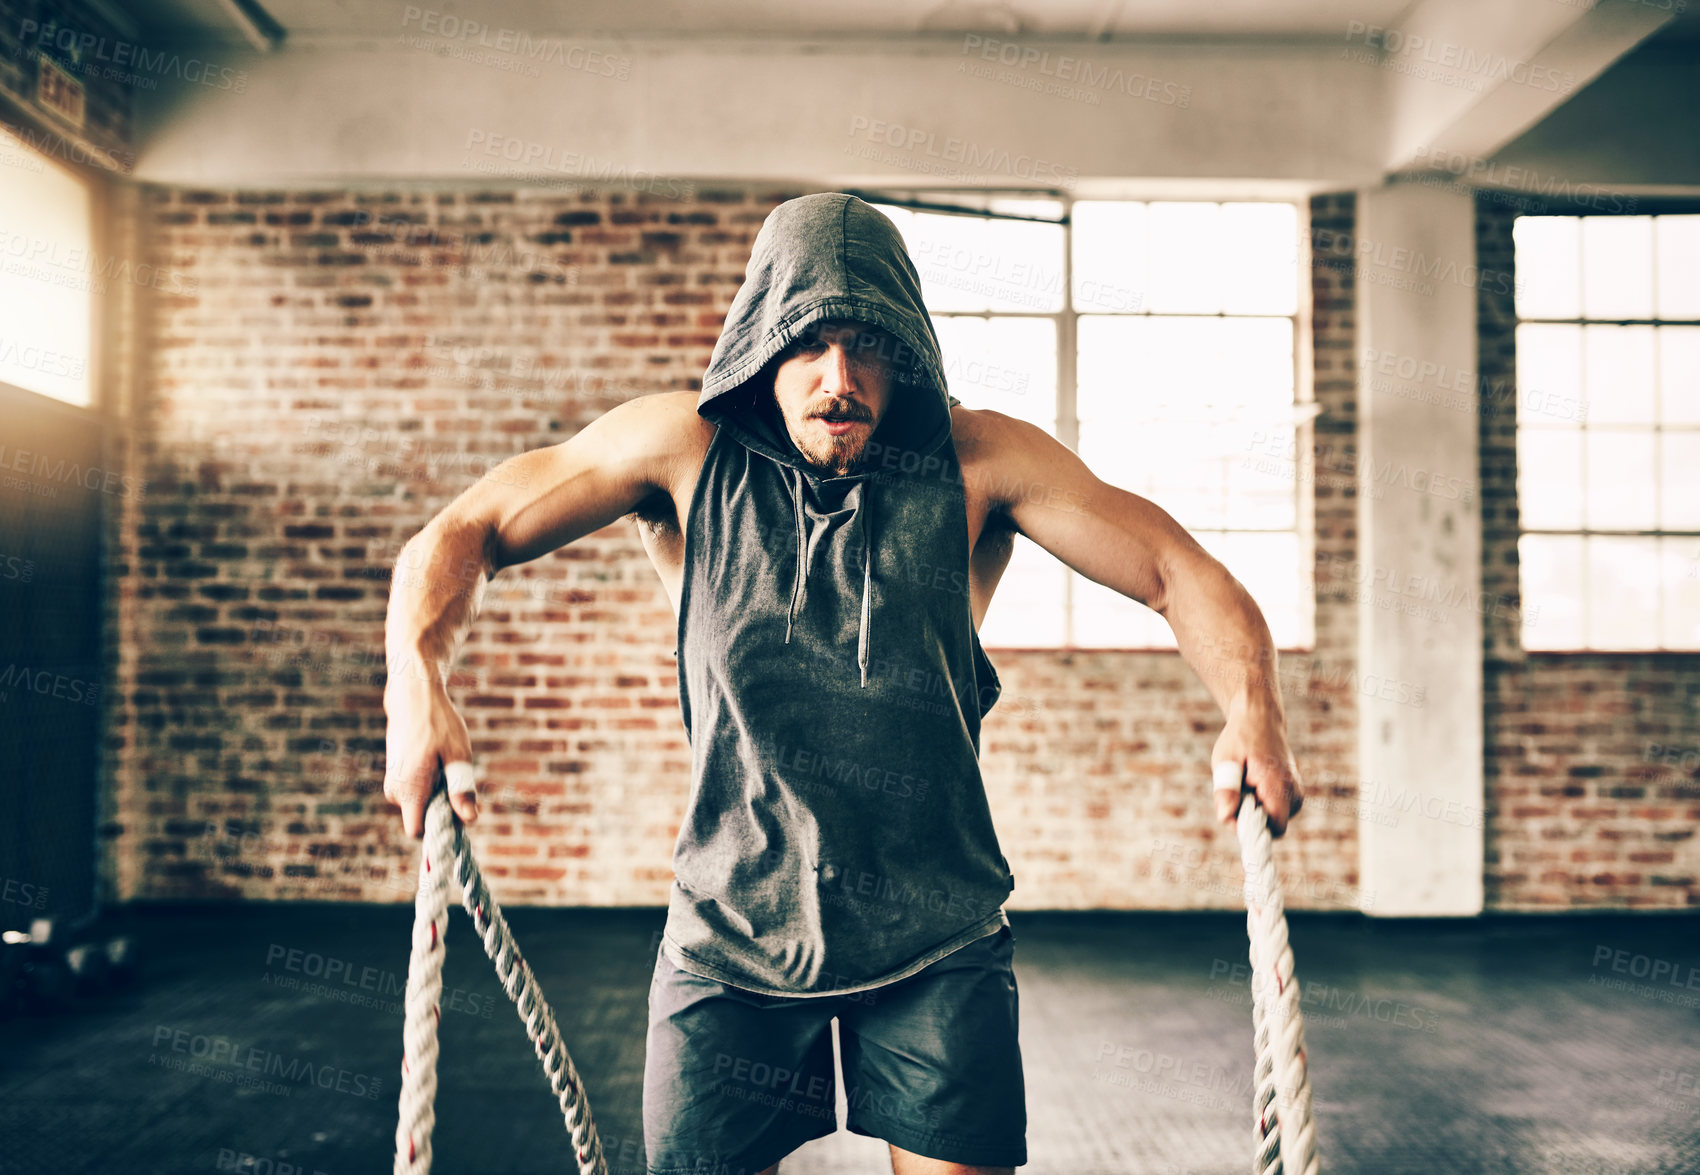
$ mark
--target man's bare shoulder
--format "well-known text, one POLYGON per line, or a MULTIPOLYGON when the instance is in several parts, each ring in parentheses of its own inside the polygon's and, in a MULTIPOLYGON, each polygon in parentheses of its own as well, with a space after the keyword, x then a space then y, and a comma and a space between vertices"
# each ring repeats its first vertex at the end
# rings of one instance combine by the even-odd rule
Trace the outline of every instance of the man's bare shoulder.
POLYGON ((681 452, 700 451, 713 436, 716 426, 699 415, 696 410, 699 393, 692 391, 653 393, 633 398, 610 412, 621 416, 624 431, 649 447, 681 452))
POLYGON ((1045 429, 1025 419, 990 409, 971 410, 959 406, 952 408, 952 429, 965 481, 978 488, 992 510, 1010 512, 1019 505, 1042 502, 1054 506, 1065 499, 1082 508, 1090 495, 1103 487, 1075 453, 1045 429))
POLYGON ((654 393, 634 398, 609 411, 603 418, 611 424, 618 423, 619 442, 627 458, 643 466, 646 480, 656 490, 632 511, 632 516, 656 529, 675 526, 681 502, 686 501, 717 427, 697 414, 697 391, 654 393))
POLYGON ((951 407, 951 430, 959 461, 965 467, 995 468, 1011 460, 1019 460, 1022 455, 1033 451, 1036 440, 1049 435, 1028 422, 993 409, 971 409, 959 404, 951 407))
POLYGON ((635 397, 611 408, 584 430, 597 436, 601 459, 624 466, 630 473, 659 488, 671 488, 687 470, 693 472, 700 464, 717 427, 696 413, 696 392, 657 392, 635 397))

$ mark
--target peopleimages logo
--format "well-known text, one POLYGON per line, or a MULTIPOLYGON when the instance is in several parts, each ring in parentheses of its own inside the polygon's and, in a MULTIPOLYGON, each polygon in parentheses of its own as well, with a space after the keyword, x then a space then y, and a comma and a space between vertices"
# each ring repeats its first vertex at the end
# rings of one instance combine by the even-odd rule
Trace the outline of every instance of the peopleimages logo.
POLYGON ((113 471, 66 461, 65 456, 55 459, 42 452, 33 452, 28 449, 16 449, 0 444, 0 473, 24 473, 64 485, 76 483, 87 490, 98 490, 102 493, 117 493, 117 498, 140 497, 146 485, 113 471))
POLYGON ((940 137, 937 131, 854 115, 848 137, 866 139, 867 147, 859 147, 853 142, 846 145, 846 153, 865 158, 883 158, 887 163, 951 175, 1005 175, 1067 187, 1080 179, 1078 169, 1032 155, 993 145, 984 145, 955 136, 940 137), (891 148, 895 154, 880 154, 880 147, 891 148))
MULTIPOLYGON (((1189 106, 1193 87, 1108 65, 1101 65, 1083 57, 1036 47, 966 33, 961 52, 1015 71, 1013 84, 1098 106, 1098 89, 1183 109, 1189 106), (1020 73, 1030 71, 1049 81, 1019 80, 1020 73)), ((1004 80, 982 67, 973 71, 975 76, 1004 80)), ((958 72, 971 72, 964 67, 973 63, 961 63, 958 72)))
POLYGON ((1481 91, 1486 83, 1508 82, 1550 92, 1568 93, 1575 87, 1575 73, 1479 50, 1467 45, 1349 20, 1345 40, 1362 44, 1366 50, 1381 57, 1370 62, 1412 76, 1481 91))
MULTIPOLYGON (((35 670, 12 663, 0 675, 0 690, 20 688, 36 694, 92 706, 99 704, 99 684, 45 669, 35 670)), ((8 694, 0 692, 0 700, 5 700, 8 694)))
POLYGON ((253 1046, 243 1046, 223 1037, 197 1033, 171 1026, 155 1027, 149 1063, 226 1081, 241 1078, 258 1083, 265 1091, 287 1095, 295 1088, 313 1086, 375 1101, 383 1095, 383 1080, 326 1064, 320 1064, 253 1046), (278 1083, 264 1080, 270 1077, 282 1078, 278 1083), (261 1078, 251 1078, 248 1074, 261 1074, 261 1078))
POLYGON ((541 64, 548 64, 623 81, 630 77, 632 61, 629 57, 613 55, 581 45, 569 44, 553 37, 534 37, 524 29, 491 26, 449 12, 409 5, 404 8, 402 27, 406 29, 416 24, 422 33, 449 41, 460 41, 541 64))
POLYGON ((55 64, 89 78, 102 78, 152 90, 158 79, 139 76, 150 74, 240 94, 247 91, 248 72, 161 50, 156 50, 121 39, 111 39, 50 21, 45 25, 27 17, 19 23, 19 40, 27 43, 33 39, 36 50, 57 49, 55 64))

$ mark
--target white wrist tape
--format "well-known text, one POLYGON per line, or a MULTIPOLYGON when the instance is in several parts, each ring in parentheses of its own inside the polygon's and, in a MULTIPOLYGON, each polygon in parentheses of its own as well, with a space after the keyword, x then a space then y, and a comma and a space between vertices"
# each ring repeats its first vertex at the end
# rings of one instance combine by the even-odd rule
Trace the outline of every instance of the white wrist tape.
POLYGON ((446 764, 444 770, 448 791, 452 797, 468 792, 476 797, 476 777, 473 763, 461 760, 446 764))
POLYGON ((1238 792, 1242 785, 1244 766, 1240 762, 1226 761, 1212 765, 1212 791, 1229 790, 1238 792))

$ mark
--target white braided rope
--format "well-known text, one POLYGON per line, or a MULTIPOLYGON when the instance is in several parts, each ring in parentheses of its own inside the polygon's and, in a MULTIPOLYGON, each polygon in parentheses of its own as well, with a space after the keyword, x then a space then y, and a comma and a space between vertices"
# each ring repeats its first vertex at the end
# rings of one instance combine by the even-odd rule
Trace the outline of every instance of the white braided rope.
POLYGON ((1254 1175, 1313 1175, 1320 1170, 1305 1049, 1299 986, 1295 974, 1281 890, 1275 868, 1267 816, 1252 793, 1242 798, 1237 826, 1244 872, 1254 1020, 1254 1175))
POLYGON ((555 1018, 479 870, 468 841, 445 792, 439 789, 428 805, 405 1008, 403 1059, 394 1175, 426 1175, 431 1165, 442 968, 447 920, 449 871, 442 863, 452 861, 463 900, 506 993, 515 1004, 560 1107, 572 1143, 575 1162, 581 1175, 607 1175, 605 1158, 581 1079, 561 1039, 555 1018))

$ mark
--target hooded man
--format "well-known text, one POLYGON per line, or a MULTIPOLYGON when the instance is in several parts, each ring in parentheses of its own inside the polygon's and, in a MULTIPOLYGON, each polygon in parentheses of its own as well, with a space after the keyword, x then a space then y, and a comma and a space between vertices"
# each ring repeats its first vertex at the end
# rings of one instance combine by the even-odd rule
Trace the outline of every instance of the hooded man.
MULTIPOLYGON (((895 1174, 1010 1171, 1027 1160, 1012 932, 1003 905, 1015 882, 994 830, 978 766, 980 724, 1001 688, 976 632, 1019 531, 1083 574, 1159 611, 1228 718, 1211 758, 1233 778, 1215 799, 1218 819, 1232 821, 1242 784, 1256 791, 1278 836, 1300 803, 1267 626, 1245 590, 1159 507, 1101 481, 1045 431, 995 412, 968 410, 951 395, 917 273, 895 225, 865 201, 839 192, 785 201, 766 219, 699 392, 642 396, 612 410, 565 443, 507 460, 432 521, 403 551, 385 634, 390 658, 387 792, 415 837, 439 769, 471 758, 467 732, 442 683, 489 576, 632 514, 677 613, 680 709, 692 750, 692 788, 674 852, 668 915, 650 987, 643 1115, 650 1173, 768 1174, 797 1146, 837 1129, 831 1022, 839 1023, 849 1130, 888 1141, 895 1174)), ((452 797, 462 820, 476 819, 476 793, 452 797)))

